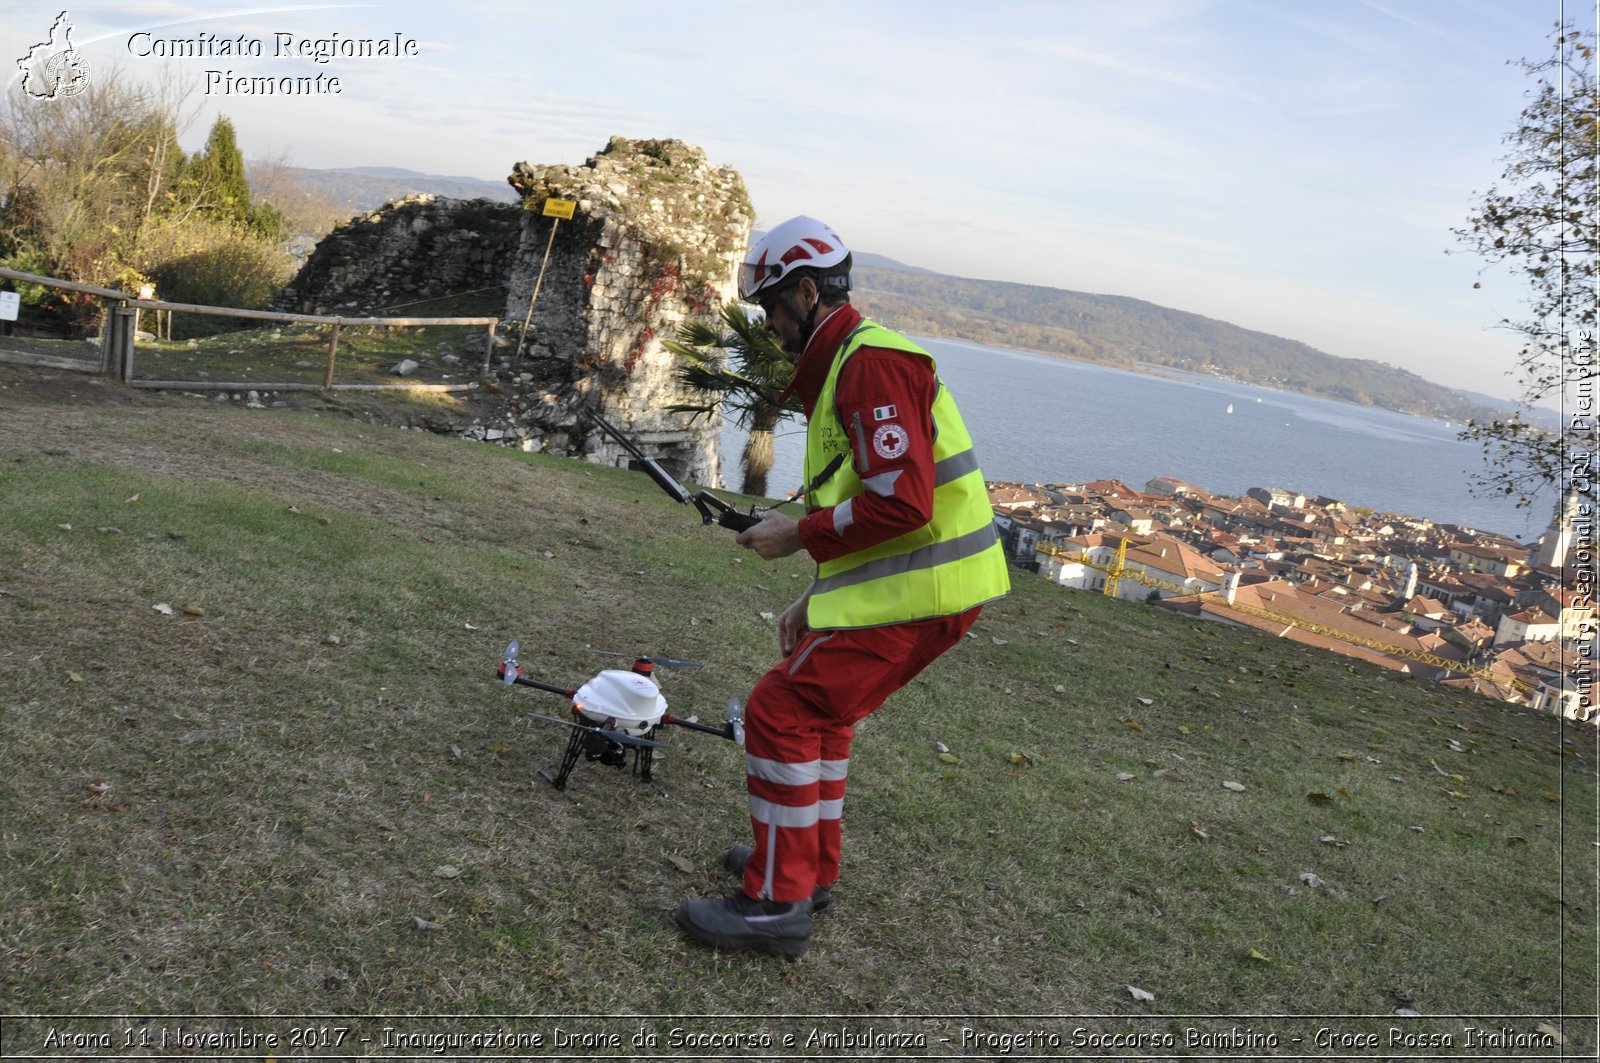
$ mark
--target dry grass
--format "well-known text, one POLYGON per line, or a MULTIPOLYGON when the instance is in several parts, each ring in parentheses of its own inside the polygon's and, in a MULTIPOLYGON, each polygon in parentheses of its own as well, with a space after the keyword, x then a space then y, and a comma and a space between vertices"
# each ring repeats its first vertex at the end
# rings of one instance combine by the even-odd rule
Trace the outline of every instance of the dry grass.
MULTIPOLYGON (((852 772, 845 880, 808 956, 794 965, 704 950, 683 939, 669 917, 679 899, 728 890, 719 854, 746 833, 739 750, 707 735, 673 734, 653 787, 599 765, 580 764, 565 795, 535 777, 557 763, 563 734, 527 714, 559 711, 558 698, 492 681, 500 648, 519 637, 529 673, 572 684, 610 663, 595 649, 689 657, 708 666, 664 677, 674 711, 710 717, 750 687, 774 654, 769 620, 804 583, 805 565, 758 563, 632 474, 302 412, 257 411, 0 368, 0 495, 0 741, 11 769, 0 787, 0 1009, 8 1013, 615 1016, 582 1027, 630 1036, 643 1022, 664 1038, 674 1016, 849 1014, 843 1028, 951 1036, 959 1023, 893 1015, 1099 1015, 1099 1028, 1183 1034, 1201 1013, 1244 1015, 1284 1036, 1410 1007, 1428 1032, 1504 1017, 1519 1032, 1593 1009, 1595 990, 1595 735, 1248 632, 1218 629, 1024 579, 969 640, 862 726, 852 772), (951 746, 960 763, 941 764, 933 743, 951 746)), ((834 1029, 811 1019, 692 1020, 720 1032, 834 1029)), ((37 1043, 48 1021, 10 1019, 4 1048, 37 1043)), ((1571 1023, 1567 1051, 1593 1050, 1592 1027, 1571 1023)), ((525 1021, 550 1049, 554 1018, 525 1021)), ((439 1017, 416 1025, 434 1033, 460 1028, 439 1017)))

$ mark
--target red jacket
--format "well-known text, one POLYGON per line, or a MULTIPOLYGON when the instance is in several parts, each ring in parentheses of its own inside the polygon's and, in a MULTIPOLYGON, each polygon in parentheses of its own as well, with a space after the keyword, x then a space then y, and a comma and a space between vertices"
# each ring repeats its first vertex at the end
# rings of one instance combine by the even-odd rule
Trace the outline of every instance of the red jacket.
MULTIPOLYGON (((862 439, 852 448, 855 471, 867 489, 844 504, 810 512, 798 522, 800 538, 810 556, 819 563, 876 545, 922 526, 931 520, 934 476, 931 408, 938 388, 932 360, 896 350, 864 346, 851 355, 834 389, 840 424, 860 423, 878 428, 889 426, 889 446, 862 439), (892 431, 895 426, 903 431, 905 447, 892 431)), ((851 304, 844 304, 830 313, 816 327, 799 359, 789 391, 799 396, 809 421, 836 354, 863 317, 851 304)))

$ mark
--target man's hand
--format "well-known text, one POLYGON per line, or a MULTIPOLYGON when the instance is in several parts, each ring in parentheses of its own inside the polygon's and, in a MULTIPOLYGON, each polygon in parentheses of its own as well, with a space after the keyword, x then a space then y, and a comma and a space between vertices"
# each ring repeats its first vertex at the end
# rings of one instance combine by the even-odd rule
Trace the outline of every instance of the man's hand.
POLYGON ((798 531, 798 522, 793 518, 773 510, 768 510, 760 522, 740 533, 735 540, 738 545, 754 550, 762 559, 771 560, 791 555, 803 548, 798 531))
POLYGON ((810 590, 781 614, 778 621, 778 636, 781 654, 786 657, 794 650, 809 629, 807 622, 807 608, 810 595, 810 590))

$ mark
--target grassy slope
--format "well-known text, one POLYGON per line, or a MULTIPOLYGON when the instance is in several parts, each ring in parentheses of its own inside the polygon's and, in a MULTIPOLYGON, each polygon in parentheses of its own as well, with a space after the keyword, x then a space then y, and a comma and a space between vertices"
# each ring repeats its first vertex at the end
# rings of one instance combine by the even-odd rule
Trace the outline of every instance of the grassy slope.
POLYGON ((0 783, 0 1012, 637 1013, 1390 1014, 1552 1015, 1594 1010, 1595 736, 1541 718, 1241 630, 1201 625, 1023 577, 966 642, 861 727, 852 770, 845 880, 807 958, 795 965, 719 954, 687 943, 669 919, 680 898, 726 891, 719 853, 746 833, 739 750, 712 737, 673 732, 653 788, 600 765, 580 764, 565 795, 533 776, 556 762, 564 734, 527 716, 562 711, 557 698, 492 682, 498 651, 515 636, 529 673, 572 684, 611 662, 594 649, 679 656, 707 663, 663 680, 675 712, 717 718, 730 694, 743 697, 775 652, 771 621, 807 578, 801 562, 761 563, 630 473, 333 418, 150 397, 75 414, 0 401, 0 416, 59 431, 0 434, 0 744, 10 769, 0 783))

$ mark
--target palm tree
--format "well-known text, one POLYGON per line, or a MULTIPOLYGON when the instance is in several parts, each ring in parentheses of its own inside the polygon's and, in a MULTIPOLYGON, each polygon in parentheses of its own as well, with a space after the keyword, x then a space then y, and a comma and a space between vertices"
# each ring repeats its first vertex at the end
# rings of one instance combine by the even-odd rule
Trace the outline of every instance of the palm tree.
POLYGON ((720 408, 749 433, 741 461, 743 477, 742 493, 762 497, 767 495, 767 479, 773 463, 773 435, 784 415, 802 411, 797 397, 780 404, 779 397, 793 377, 794 364, 759 317, 753 316, 739 303, 725 305, 719 314, 723 329, 704 321, 687 322, 679 328, 677 340, 664 343, 666 349, 683 360, 676 373, 678 382, 707 396, 705 402, 677 404, 671 409, 709 415, 720 408))

